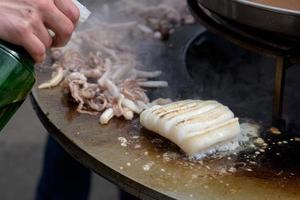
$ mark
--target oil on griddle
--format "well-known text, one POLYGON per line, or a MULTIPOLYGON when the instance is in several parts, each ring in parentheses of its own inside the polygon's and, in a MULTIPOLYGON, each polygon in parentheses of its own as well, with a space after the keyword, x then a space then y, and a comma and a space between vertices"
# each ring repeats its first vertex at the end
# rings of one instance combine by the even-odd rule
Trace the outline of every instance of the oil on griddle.
MULTIPOLYGON (((198 199, 207 192, 211 190, 224 195, 230 199, 238 199, 241 191, 247 191, 246 187, 253 188, 253 184, 263 187, 268 191, 273 191, 269 188, 276 188, 286 195, 291 198, 299 195, 300 160, 298 156, 300 152, 300 139, 297 135, 297 121, 300 107, 297 103, 300 97, 297 93, 300 88, 300 84, 296 76, 299 72, 300 67, 294 66, 288 71, 286 96, 284 111, 286 116, 295 128, 291 134, 271 135, 267 130, 271 122, 272 96, 272 91, 274 79, 274 61, 242 49, 227 42, 215 35, 205 32, 196 39, 188 49, 185 61, 176 63, 172 62, 182 56, 183 51, 176 44, 176 34, 182 34, 180 26, 176 28, 169 42, 163 42, 147 35, 125 30, 119 27, 117 32, 125 36, 121 41, 132 48, 138 60, 151 69, 163 71, 162 79, 167 80, 170 85, 168 89, 153 90, 148 93, 151 98, 162 97, 176 99, 196 98, 201 99, 215 99, 229 106, 240 119, 244 126, 248 126, 245 122, 252 124, 251 129, 260 130, 260 137, 252 137, 253 141, 246 150, 224 156, 217 156, 199 161, 191 161, 174 145, 162 138, 142 128, 136 119, 131 123, 116 119, 110 125, 103 127, 99 126, 99 132, 108 132, 102 136, 97 134, 97 126, 93 125, 91 130, 84 132, 85 128, 79 128, 90 121, 92 117, 75 114, 66 102, 61 91, 57 89, 49 90, 48 93, 39 91, 44 98, 56 96, 61 99, 58 110, 64 109, 65 123, 78 128, 65 128, 72 130, 80 130, 76 134, 70 133, 74 140, 79 139, 78 144, 85 144, 87 140, 91 146, 106 145, 110 146, 117 145, 124 152, 122 160, 128 160, 114 169, 128 173, 138 166, 142 173, 150 173, 153 180, 149 179, 145 182, 153 187, 157 185, 169 193, 177 194, 192 199, 198 199), (81 120, 80 125, 73 125, 81 120), (238 183, 245 183, 244 188, 238 183), (103 138, 98 140, 86 138, 103 138), (186 66, 186 70, 179 69, 186 66), (180 72, 189 72, 184 75, 180 72), (112 143, 107 145, 104 141, 112 143), (145 164, 144 160, 148 160, 145 164)), ((135 1, 120 1, 116 3, 101 6, 100 20, 91 19, 90 23, 102 27, 96 29, 98 35, 108 22, 120 22, 120 11, 113 17, 109 9, 117 9, 119 5, 124 11, 124 5, 136 6, 135 1)), ((49 72, 39 72, 39 83, 49 78, 49 72)), ((158 1, 138 1, 138 5, 155 5, 158 1)), ((136 18, 126 14, 128 21, 136 18)), ((175 3, 171 1, 165 1, 170 4, 175 3)), ((88 23, 85 27, 91 26, 88 23)), ((42 66, 42 71, 46 70, 42 66)))

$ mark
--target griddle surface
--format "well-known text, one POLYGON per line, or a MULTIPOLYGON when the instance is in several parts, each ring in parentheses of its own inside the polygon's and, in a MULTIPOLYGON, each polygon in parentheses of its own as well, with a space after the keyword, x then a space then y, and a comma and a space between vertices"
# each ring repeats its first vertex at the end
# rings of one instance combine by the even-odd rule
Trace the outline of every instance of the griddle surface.
MULTIPOLYGON (((33 89, 33 103, 44 125, 66 150, 75 158, 83 164, 118 185, 125 190, 143 199, 171 199, 236 200, 240 199, 253 200, 271 199, 276 200, 300 199, 300 162, 299 158, 300 148, 300 142, 293 139, 297 136, 290 134, 272 135, 262 130, 261 134, 269 145, 269 150, 255 157, 255 152, 251 151, 228 156, 218 159, 207 159, 202 162, 189 162, 179 149, 174 145, 160 137, 142 128, 136 118, 132 123, 119 119, 114 119, 106 126, 100 126, 97 122, 97 117, 77 114, 71 106, 67 104, 60 87, 49 90, 33 89), (243 165, 249 158, 256 162, 251 164, 243 165), (278 145, 277 141, 287 141, 288 144, 278 145), (120 137, 124 138, 129 142, 121 144, 120 137), (232 167, 238 170, 234 173, 227 170, 232 167)), ((163 72, 170 83, 170 88, 166 90, 150 92, 152 97, 160 96, 178 98, 199 97, 206 94, 206 98, 213 96, 218 98, 217 93, 208 93, 201 89, 206 85, 194 85, 200 83, 195 76, 191 77, 187 73, 197 69, 183 69, 185 61, 185 52, 196 50, 186 48, 184 44, 188 45, 191 40, 204 31, 204 29, 195 27, 185 27, 171 38, 170 42, 165 44, 165 49, 149 55, 163 72), (198 89, 199 94, 191 93, 191 89, 198 89), (159 58, 164 58, 169 62, 162 62, 159 58), (174 80, 173 72, 178 78, 174 80)), ((37 72, 38 84, 50 78, 50 72, 37 72)), ((239 77, 244 80, 243 84, 255 84, 246 77, 239 77)), ((253 63, 249 63, 248 70, 250 65, 254 66, 258 64, 253 59, 253 63)), ((242 107, 236 106, 238 116, 242 107)), ((229 96, 226 101, 233 105, 229 96)), ((261 116, 258 111, 253 117, 261 116)), ((217 83, 214 87, 220 87, 217 83)), ((268 118, 264 123, 268 124, 268 118)), ((238 80, 235 84, 240 84, 238 80)), ((213 78, 218 79, 215 75, 213 78)))

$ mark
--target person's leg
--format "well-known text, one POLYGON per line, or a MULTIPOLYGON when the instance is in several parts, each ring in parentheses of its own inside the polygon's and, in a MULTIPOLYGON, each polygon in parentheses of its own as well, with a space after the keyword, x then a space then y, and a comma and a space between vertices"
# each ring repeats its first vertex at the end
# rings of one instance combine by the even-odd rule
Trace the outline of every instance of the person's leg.
POLYGON ((42 175, 39 182, 36 194, 36 200, 88 200, 90 186, 91 174, 90 170, 84 167, 65 152, 55 140, 49 136, 46 147, 45 151, 45 155, 43 165, 42 175))

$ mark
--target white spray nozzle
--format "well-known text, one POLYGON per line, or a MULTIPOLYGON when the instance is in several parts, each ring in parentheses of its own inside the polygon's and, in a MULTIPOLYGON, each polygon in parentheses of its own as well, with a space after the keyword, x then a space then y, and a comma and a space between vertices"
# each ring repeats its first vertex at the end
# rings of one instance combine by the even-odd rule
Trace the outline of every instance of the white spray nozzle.
POLYGON ((79 24, 80 23, 82 23, 86 21, 90 15, 91 13, 86 7, 76 0, 73 0, 74 3, 78 8, 80 12, 79 24))
MULTIPOLYGON (((80 17, 78 23, 79 24, 80 24, 86 21, 90 15, 91 13, 88 9, 76 0, 73 0, 74 3, 78 8, 80 12, 80 17)), ((55 35, 55 33, 53 31, 49 29, 48 31, 51 36, 54 37, 55 35)))

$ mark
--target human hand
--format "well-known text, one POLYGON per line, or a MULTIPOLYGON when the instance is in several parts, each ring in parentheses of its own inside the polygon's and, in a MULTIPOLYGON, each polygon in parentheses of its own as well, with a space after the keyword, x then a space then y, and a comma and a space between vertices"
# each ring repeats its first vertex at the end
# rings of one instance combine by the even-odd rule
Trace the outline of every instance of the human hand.
POLYGON ((56 47, 64 46, 69 40, 80 16, 79 10, 73 2, 72 0, 0 0, 0 38, 8 42, 18 45, 23 46, 37 63, 41 63, 45 58, 46 47, 47 48, 55 46, 56 47), (49 33, 48 29, 52 30, 55 34, 53 38, 49 33))

